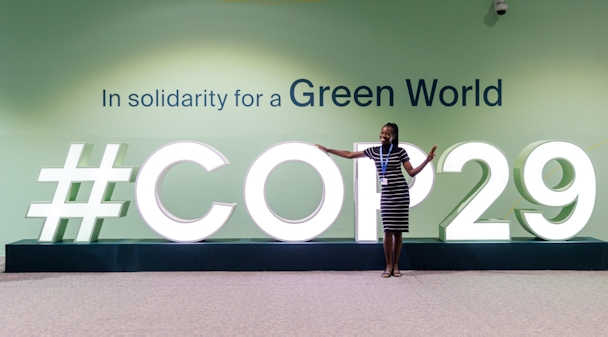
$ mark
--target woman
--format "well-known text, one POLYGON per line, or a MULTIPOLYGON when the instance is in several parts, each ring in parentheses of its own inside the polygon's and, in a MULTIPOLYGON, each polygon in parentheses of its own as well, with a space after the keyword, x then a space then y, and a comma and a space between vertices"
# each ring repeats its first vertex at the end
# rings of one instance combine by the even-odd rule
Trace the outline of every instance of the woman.
POLYGON ((348 159, 367 157, 374 160, 382 188, 381 197, 381 212, 384 231, 384 239, 383 243, 386 265, 382 277, 387 278, 391 276, 398 277, 402 276, 398 266, 399 258, 402 246, 402 232, 409 232, 409 188, 401 170, 401 163, 411 177, 417 175, 435 156, 436 145, 431 151, 424 162, 416 168, 412 167, 407 154, 403 148, 398 147, 398 126, 393 123, 388 123, 381 128, 380 136, 381 146, 369 148, 363 151, 354 152, 342 150, 329 149, 320 145, 316 145, 323 151, 348 159))

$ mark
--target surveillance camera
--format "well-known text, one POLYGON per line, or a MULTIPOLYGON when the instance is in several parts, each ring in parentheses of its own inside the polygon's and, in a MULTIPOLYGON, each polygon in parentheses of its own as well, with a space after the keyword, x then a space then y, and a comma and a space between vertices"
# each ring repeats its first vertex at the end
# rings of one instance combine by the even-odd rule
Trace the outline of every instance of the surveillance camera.
POLYGON ((494 9, 497 13, 499 15, 503 15, 507 12, 508 8, 508 5, 504 3, 504 0, 494 0, 494 9))

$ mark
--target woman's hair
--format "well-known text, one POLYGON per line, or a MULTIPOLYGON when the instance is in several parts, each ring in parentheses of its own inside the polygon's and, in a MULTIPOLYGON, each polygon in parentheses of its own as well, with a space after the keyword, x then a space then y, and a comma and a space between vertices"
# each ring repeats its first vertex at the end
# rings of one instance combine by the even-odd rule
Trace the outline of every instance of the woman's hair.
POLYGON ((393 123, 388 123, 383 126, 385 127, 391 127, 393 131, 393 142, 392 140, 393 147, 397 147, 399 146, 398 133, 398 128, 397 124, 393 123))

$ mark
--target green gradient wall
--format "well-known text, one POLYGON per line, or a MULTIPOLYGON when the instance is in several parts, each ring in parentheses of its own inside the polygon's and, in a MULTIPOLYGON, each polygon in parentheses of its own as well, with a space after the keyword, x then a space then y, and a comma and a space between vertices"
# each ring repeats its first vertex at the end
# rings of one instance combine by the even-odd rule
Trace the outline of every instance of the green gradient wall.
MULTIPOLYGON (((243 184, 248 167, 261 152, 276 143, 292 140, 320 143, 333 148, 352 149, 353 143, 376 141, 381 125, 395 121, 401 128, 400 139, 428 150, 437 143, 439 155, 454 143, 479 139, 497 145, 507 156, 511 170, 518 153, 531 142, 547 139, 566 140, 587 149, 596 171, 598 190, 594 214, 580 235, 608 240, 605 220, 608 216, 606 175, 608 144, 606 127, 608 99, 608 46, 606 42, 608 1, 510 0, 508 13, 500 18, 492 11, 492 0, 275 1, 161 0, 103 1, 0 1, 0 213, 0 244, 38 237, 43 219, 24 219, 30 202, 51 200, 56 183, 36 183, 41 167, 62 167, 71 141, 95 143, 91 165, 98 165, 106 142, 127 142, 129 146, 124 166, 140 166, 157 147, 176 140, 196 140, 213 146, 227 157, 231 165, 209 175, 194 164, 180 164, 169 172, 163 188, 167 209, 188 219, 203 215, 214 201, 238 204, 232 217, 214 238, 267 237, 250 219, 243 200, 243 184), (395 105, 336 107, 327 96, 323 107, 296 107, 290 100, 289 87, 298 78, 307 78, 317 86, 346 87, 389 85, 395 90, 395 105), (444 106, 436 98, 433 106, 411 105, 405 80, 438 79, 438 86, 469 86, 479 79, 483 87, 502 81, 502 106, 479 104, 444 106), (217 108, 128 107, 127 95, 153 93, 156 89, 179 93, 211 91, 228 95, 230 101, 221 111, 217 108), (233 95, 238 88, 243 93, 264 94, 260 107, 234 107, 233 95), (102 107, 102 90, 121 94, 122 106, 102 107), (271 94, 281 95, 281 107, 269 106, 271 94)), ((321 184, 313 169, 303 164, 287 163, 272 172, 267 189, 268 204, 281 216, 296 219, 306 216, 316 208, 321 198, 321 184)), ((437 175, 433 191, 424 203, 412 210, 409 237, 438 237, 438 225, 479 179, 480 167, 468 163, 464 173, 437 175)), ((322 237, 354 237, 353 162, 337 158, 347 190, 341 215, 322 237)), ((106 220, 99 238, 156 238, 132 204, 126 218, 106 220)), ((521 198, 511 178, 506 190, 483 216, 510 219, 512 237, 528 236, 511 211, 521 198)), ((134 200, 134 184, 119 183, 112 198, 116 200, 134 200)), ((71 219, 66 237, 74 238, 79 222, 71 219)), ((560 180, 559 172, 548 178, 548 184, 560 180)), ((560 209, 542 208, 551 217, 560 209)), ((79 198, 87 199, 85 185, 79 198)), ((545 167, 549 173, 558 163, 545 167)), ((531 206, 524 200, 518 207, 531 206)))

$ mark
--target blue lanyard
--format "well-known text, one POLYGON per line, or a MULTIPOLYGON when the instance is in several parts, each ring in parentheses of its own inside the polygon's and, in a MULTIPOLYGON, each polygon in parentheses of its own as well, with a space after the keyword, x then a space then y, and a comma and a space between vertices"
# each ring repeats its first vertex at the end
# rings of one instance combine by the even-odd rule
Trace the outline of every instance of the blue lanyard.
POLYGON ((388 165, 389 157, 393 147, 393 145, 392 143, 387 154, 387 156, 386 161, 383 160, 382 149, 382 145, 380 148, 380 156, 382 172, 382 176, 385 177, 386 171, 388 165))

